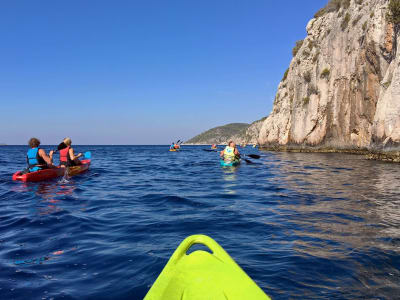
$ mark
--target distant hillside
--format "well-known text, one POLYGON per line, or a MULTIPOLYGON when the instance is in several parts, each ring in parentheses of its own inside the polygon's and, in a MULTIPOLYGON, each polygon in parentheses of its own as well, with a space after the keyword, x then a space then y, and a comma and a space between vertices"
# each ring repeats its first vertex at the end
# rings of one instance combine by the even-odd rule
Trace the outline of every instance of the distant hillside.
POLYGON ((226 125, 213 128, 202 133, 194 137, 186 142, 186 144, 225 144, 232 136, 236 136, 241 134, 245 132, 251 124, 243 123, 231 123, 226 125))

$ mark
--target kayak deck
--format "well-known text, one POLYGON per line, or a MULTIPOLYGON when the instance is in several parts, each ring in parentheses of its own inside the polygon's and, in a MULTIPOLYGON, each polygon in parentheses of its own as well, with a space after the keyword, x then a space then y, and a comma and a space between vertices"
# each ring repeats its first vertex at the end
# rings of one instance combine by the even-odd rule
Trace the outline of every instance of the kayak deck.
MULTIPOLYGON (((12 179, 15 181, 31 182, 35 182, 47 180, 59 177, 64 176, 65 172, 65 168, 61 167, 55 167, 57 168, 38 170, 40 171, 31 172, 23 174, 21 170, 13 174, 12 179)), ((91 162, 91 160, 82 160, 82 165, 74 166, 68 168, 68 176, 72 176, 80 174, 88 170, 91 162)))
POLYGON ((221 159, 220 161, 220 165, 223 166, 236 166, 240 164, 240 160, 236 160, 229 162, 227 162, 221 159))
POLYGON ((257 285, 236 263, 225 251, 219 244, 209 237, 204 235, 192 235, 185 239, 175 251, 151 288, 143 300, 198 300, 202 299, 225 300, 241 300, 245 299, 260 300, 266 300, 270 299, 257 285), (202 250, 198 250, 194 251, 189 254, 186 252, 195 244, 200 244, 204 245, 210 249, 212 253, 202 250))

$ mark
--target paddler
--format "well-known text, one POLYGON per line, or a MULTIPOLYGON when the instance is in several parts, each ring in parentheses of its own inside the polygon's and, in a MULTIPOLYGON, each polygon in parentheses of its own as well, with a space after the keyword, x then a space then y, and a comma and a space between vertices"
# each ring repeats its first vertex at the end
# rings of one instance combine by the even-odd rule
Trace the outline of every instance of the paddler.
POLYGON ((39 147, 40 143, 39 139, 32 137, 28 142, 28 146, 29 144, 30 148, 27 153, 27 161, 28 167, 25 172, 32 172, 44 169, 56 167, 53 164, 53 155, 54 151, 50 151, 48 156, 44 150, 40 148, 39 147))
POLYGON ((235 143, 233 141, 229 141, 228 145, 226 146, 224 150, 220 152, 220 157, 224 159, 225 162, 231 162, 240 158, 240 154, 237 148, 235 143))
POLYGON ((216 144, 212 144, 211 149, 217 149, 217 148, 216 144))
POLYGON ((60 166, 63 167, 68 167, 73 166, 80 165, 83 163, 78 159, 84 154, 80 153, 75 156, 74 151, 74 150, 71 146, 72 142, 70 138, 68 137, 63 140, 63 142, 58 145, 58 148, 60 156, 60 166))

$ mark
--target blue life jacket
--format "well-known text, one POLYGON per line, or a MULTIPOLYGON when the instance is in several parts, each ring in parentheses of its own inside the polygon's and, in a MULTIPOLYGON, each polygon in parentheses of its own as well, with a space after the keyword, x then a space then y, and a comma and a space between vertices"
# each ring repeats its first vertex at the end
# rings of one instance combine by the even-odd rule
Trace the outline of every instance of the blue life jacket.
POLYGON ((27 155, 27 161, 28 167, 30 172, 33 172, 45 168, 47 164, 46 163, 43 158, 40 157, 38 152, 40 148, 36 147, 37 148, 32 148, 28 150, 27 155))

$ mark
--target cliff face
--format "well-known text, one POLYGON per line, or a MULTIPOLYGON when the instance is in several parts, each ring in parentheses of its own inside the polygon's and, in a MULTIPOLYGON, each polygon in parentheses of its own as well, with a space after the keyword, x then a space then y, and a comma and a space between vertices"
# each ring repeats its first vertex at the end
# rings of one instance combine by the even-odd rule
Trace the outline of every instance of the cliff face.
POLYGON ((254 122, 244 131, 229 138, 229 140, 232 140, 241 145, 246 144, 257 144, 258 142, 257 140, 260 133, 260 130, 263 124, 264 119, 259 120, 254 122))
POLYGON ((307 36, 301 45, 294 50, 294 55, 284 79, 279 84, 272 113, 261 124, 257 143, 267 147, 304 148, 363 149, 394 150, 400 146, 400 55, 397 46, 393 25, 388 22, 386 17, 389 0, 343 0, 341 5, 339 1, 332 1, 340 4, 334 8, 327 6, 324 11, 320 11, 318 17, 310 20, 307 26, 307 36))

